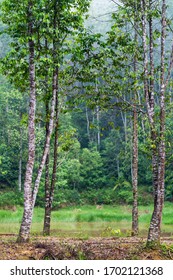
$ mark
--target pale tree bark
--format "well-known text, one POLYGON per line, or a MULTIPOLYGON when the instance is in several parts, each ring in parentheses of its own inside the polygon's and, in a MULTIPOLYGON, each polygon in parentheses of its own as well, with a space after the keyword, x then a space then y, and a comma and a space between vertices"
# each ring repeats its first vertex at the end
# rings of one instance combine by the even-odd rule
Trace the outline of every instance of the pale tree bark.
POLYGON ((164 202, 164 190, 165 162, 165 89, 166 91, 165 84, 165 49, 166 27, 166 1, 164 0, 162 2, 162 21, 161 44, 161 67, 160 90, 160 131, 159 136, 158 159, 158 178, 157 182, 158 184, 157 189, 154 194, 154 209, 151 221, 150 226, 147 243, 149 244, 149 245, 154 243, 159 244, 160 242, 161 229, 162 213, 164 202))
MULTIPOLYGON (((147 9, 146 2, 145 0, 141 0, 142 22, 142 34, 143 32, 142 38, 143 42, 144 58, 144 88, 146 104, 147 112, 150 128, 151 133, 152 153, 152 166, 153 180, 154 198, 154 202, 155 206, 157 203, 156 201, 158 185, 158 165, 157 138, 157 134, 155 126, 154 115, 155 102, 154 99, 154 75, 150 79, 150 89, 149 86, 149 77, 151 75, 153 75, 153 39, 152 23, 152 19, 150 18, 150 50, 150 75, 149 74, 148 71, 148 58, 147 37, 147 9)), ((158 241, 158 237, 160 233, 159 233, 157 228, 153 227, 153 223, 151 222, 149 231, 149 235, 150 237, 150 233, 152 226, 153 228, 153 232, 155 231, 155 240, 158 241)), ((148 238, 147 242, 149 242, 151 238, 149 237, 148 238)))
POLYGON ((52 134, 54 121, 55 104, 56 98, 56 93, 57 87, 56 89, 57 74, 58 73, 54 72, 53 79, 53 94, 52 98, 51 111, 48 130, 45 142, 44 149, 41 161, 38 170, 34 186, 34 188, 32 191, 32 180, 28 182, 28 178, 25 179, 24 192, 25 193, 26 192, 25 198, 24 209, 24 213, 20 230, 18 239, 17 241, 21 243, 27 242, 29 241, 31 225, 32 221, 33 212, 37 195, 39 187, 41 176, 46 162, 47 156, 49 152, 50 146, 50 139, 52 134))
MULTIPOLYGON (((45 234, 44 231, 48 222, 47 223, 48 217, 47 210, 49 203, 50 182, 50 172, 49 168, 50 160, 50 152, 48 152, 45 164, 45 201, 45 210, 44 223, 43 234, 45 234)), ((49 118, 50 114, 49 107, 49 101, 50 101, 48 97, 49 91, 49 87, 48 83, 49 77, 48 68, 46 72, 45 83, 45 94, 46 100, 45 104, 46 118, 46 123, 45 127, 46 131, 46 137, 47 137, 49 129, 49 118)), ((45 39, 45 55, 47 59, 48 57, 48 41, 46 37, 45 39)))
POLYGON ((57 45, 56 36, 57 36, 56 32, 57 24, 57 11, 58 3, 56 0, 54 3, 54 8, 53 27, 53 51, 52 49, 53 63, 54 63, 53 68, 52 88, 52 98, 51 103, 50 114, 49 123, 47 131, 45 144, 41 162, 38 170, 37 177, 35 181, 35 184, 33 192, 33 206, 34 208, 36 198, 38 191, 41 177, 43 169, 45 165, 48 153, 49 153, 50 145, 50 141, 54 126, 54 118, 56 105, 58 86, 58 69, 57 62, 58 64, 57 57, 58 55, 57 50, 58 52, 57 45))
MULTIPOLYGON (((43 234, 45 234, 45 228, 47 227, 47 223, 49 222, 45 221, 45 220, 49 219, 46 217, 48 216, 47 211, 47 210, 49 203, 49 198, 50 182, 49 166, 50 160, 50 153, 48 153, 47 156, 45 166, 45 210, 44 223, 43 234)), ((49 116, 49 100, 47 100, 46 104, 45 108, 46 106, 46 136, 48 133, 48 128, 49 124, 48 120, 49 116)))
POLYGON ((49 171, 49 153, 46 160, 46 166, 45 183, 45 209, 44 222, 43 231, 43 235, 48 235, 50 234, 50 230, 49 225, 50 223, 49 204, 50 193, 49 189, 50 191, 49 171))
POLYGON ((36 99, 36 94, 35 71, 35 54, 33 36, 33 15, 32 11, 33 7, 33 2, 29 0, 28 5, 28 16, 29 22, 28 27, 29 41, 28 46, 29 44, 29 64, 30 86, 30 99, 29 112, 28 135, 28 140, 29 144, 28 149, 28 160, 26 168, 24 187, 24 211, 21 225, 17 242, 22 243, 29 241, 33 212, 40 182, 41 177, 49 151, 50 147, 50 140, 53 129, 55 108, 56 97, 57 87, 57 73, 55 70, 53 73, 53 84, 52 97, 49 122, 48 131, 46 136, 44 148, 42 158, 38 170, 36 178, 33 189, 32 186, 33 171, 35 159, 35 121, 36 99))
MULTIPOLYGON (((59 115, 58 93, 58 80, 57 78, 56 90, 56 103, 55 108, 56 106, 55 112, 56 110, 55 119, 55 126, 54 145, 53 165, 53 166, 51 182, 52 183, 48 182, 49 178, 47 176, 46 180, 47 180, 45 191, 45 212, 44 219, 43 234, 46 235, 50 235, 51 216, 53 200, 54 196, 55 185, 56 181, 57 173, 58 151, 58 137, 59 115)), ((58 77, 58 68, 56 69, 57 73, 57 77, 58 77)), ((49 172, 49 167, 47 169, 48 169, 47 172, 49 172)), ((48 163, 47 161, 48 167, 49 165, 49 161, 48 163)))
POLYGON ((22 147, 23 143, 22 138, 23 137, 22 132, 22 127, 20 127, 20 144, 19 159, 19 167, 18 182, 18 189, 20 193, 22 189, 22 147))
POLYGON ((88 112, 88 110, 87 105, 85 109, 86 109, 86 114, 87 128, 87 134, 89 142, 90 143, 91 142, 90 131, 90 122, 88 112))
MULTIPOLYGON (((135 85, 134 92, 134 100, 133 119, 133 133, 132 152, 132 179, 133 195, 133 199, 132 218, 132 236, 134 236, 138 235, 139 230, 138 223, 138 114, 137 109, 138 95, 137 90, 135 85)), ((134 69, 135 77, 137 74, 137 62, 136 51, 135 49, 134 58, 134 69)), ((138 38, 137 33, 137 22, 134 22, 135 33, 134 38, 135 43, 137 43, 138 38)), ((135 6, 135 8, 135 15, 137 11, 135 6)), ((137 80, 137 77, 134 79, 137 80)))
POLYGON ((34 207, 39 186, 42 173, 43 169, 45 165, 46 159, 49 152, 50 146, 50 139, 53 131, 54 125, 54 120, 55 108, 57 89, 57 81, 58 75, 56 69, 53 74, 53 92, 51 108, 50 115, 49 126, 48 131, 45 142, 44 149, 40 165, 38 169, 37 176, 36 178, 34 187, 32 196, 33 198, 33 203, 32 201, 33 207, 34 207))
MULTIPOLYGON (((59 49, 58 48, 59 44, 59 40, 57 37, 57 40, 53 40, 53 55, 55 66, 56 64, 54 71, 54 77, 53 90, 55 93, 55 118, 54 145, 53 166, 52 174, 51 183, 50 182, 45 185, 46 189, 45 190, 45 213, 44 217, 43 234, 46 235, 50 235, 51 216, 53 201, 55 188, 57 173, 58 152, 58 140, 59 134, 58 136, 59 116, 59 102, 58 89, 59 73, 59 69, 57 65, 59 61, 59 52, 58 54, 59 49)), ((59 25, 59 16, 57 3, 55 1, 54 10, 54 39, 56 36, 56 30, 59 25)), ((47 164, 49 165, 48 161, 47 164)))
POLYGON ((133 114, 133 144, 132 167, 132 177, 133 195, 133 199, 132 218, 132 236, 134 236, 138 235, 138 230, 139 232, 138 225, 138 114, 136 109, 134 109, 133 114))
MULTIPOLYGON (((50 180, 49 168, 50 158, 50 152, 48 152, 45 164, 45 210, 44 223, 44 227, 45 229, 46 225, 45 219, 48 219, 45 217, 49 216, 47 214, 46 208, 47 210, 47 205, 49 205, 49 198, 50 180)), ((45 127, 46 131, 46 137, 47 137, 49 129, 49 117, 50 113, 49 108, 49 101, 50 101, 48 97, 49 90, 48 79, 49 81, 49 77, 48 68, 46 72, 45 83, 45 93, 46 99, 45 103, 46 119, 46 123, 45 127)), ((48 41, 46 37, 45 39, 45 55, 47 59, 48 57, 48 41)), ((44 228, 43 230, 43 235, 44 233, 44 228)))
POLYGON ((29 64, 30 86, 30 97, 29 110, 28 133, 28 158, 25 175, 24 190, 24 211, 21 225, 19 235, 17 241, 20 242, 27 242, 29 239, 28 233, 30 230, 30 226, 32 218, 32 184, 33 172, 35 157, 35 120, 36 102, 36 98, 35 75, 35 65, 34 56, 35 58, 34 42, 32 39, 33 30, 32 13, 33 4, 31 0, 28 3, 28 14, 29 22, 28 26, 29 40, 28 44, 29 50, 29 64))
MULTIPOLYGON (((96 113, 97 129, 97 147, 99 151, 100 148, 101 141, 100 128, 100 109, 98 104, 96 107, 96 113)), ((96 87, 95 89, 97 95, 98 94, 99 94, 98 84, 98 80, 97 77, 95 81, 96 87)))
MULTIPOLYGON (((161 37, 161 50, 160 54, 161 60, 161 69, 159 101, 160 114, 159 123, 160 127, 158 130, 156 127, 156 121, 157 117, 154 111, 155 107, 154 92, 154 57, 153 28, 153 24, 152 15, 149 15, 149 32, 150 40, 149 51, 150 63, 148 64, 147 54, 148 56, 147 41, 147 1, 141 0, 142 21, 142 25, 144 58, 144 88, 147 111, 151 134, 152 163, 153 173, 154 206, 154 208, 151 220, 148 234, 147 245, 150 246, 155 246, 160 244, 161 229, 162 213, 164 202, 164 186, 165 164, 165 96, 166 86, 170 77, 171 70, 173 65, 172 58, 172 51, 170 58, 170 65, 168 69, 167 79, 165 79, 165 49, 166 27, 166 1, 162 0, 162 4, 161 37), (150 65, 150 73, 148 73, 148 68, 150 65)), ((152 10, 152 1, 150 0, 149 3, 149 10, 152 10)))
MULTIPOLYGON (((125 142, 126 146, 125 144, 125 148, 126 150, 127 140, 127 114, 125 111, 123 115, 123 113, 121 110, 121 116, 124 128, 124 134, 125 142)), ((124 100, 126 103, 125 97, 124 100)))
POLYGON ((96 107, 96 112, 97 126, 97 145, 99 151, 100 148, 101 141, 100 126, 100 109, 98 105, 96 107))
MULTIPOLYGON (((154 193, 157 193, 158 179, 158 155, 157 138, 157 134, 154 122, 154 110, 155 106, 154 91, 155 80, 154 73, 154 51, 153 32, 153 19, 151 15, 149 18, 149 36, 150 40, 149 47, 150 67, 150 77, 149 82, 150 86, 149 91, 149 101, 151 110, 152 114, 151 112, 152 117, 151 117, 153 122, 151 128, 151 132, 152 150, 152 160, 153 180, 153 185, 154 193)), ((152 2, 153 1, 149 0, 149 8, 152 8, 152 2)))

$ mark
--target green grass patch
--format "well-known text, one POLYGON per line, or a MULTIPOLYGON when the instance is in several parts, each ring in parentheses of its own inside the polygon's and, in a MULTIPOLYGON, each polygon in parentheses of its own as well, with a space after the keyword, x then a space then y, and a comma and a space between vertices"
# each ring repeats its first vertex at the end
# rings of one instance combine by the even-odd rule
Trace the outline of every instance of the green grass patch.
POLYGON ((98 210, 96 206, 83 206, 79 208, 72 207, 74 208, 70 208, 62 209, 58 211, 54 211, 52 214, 53 221, 59 221, 80 222, 97 222, 104 221, 109 222, 116 221, 116 222, 124 220, 130 221, 131 219, 131 211, 128 207, 124 206, 119 206, 115 207, 111 206, 103 206, 103 208, 99 208, 98 210))
POLYGON ((13 223, 17 222, 15 223, 21 222, 21 221, 23 210, 21 207, 16 207, 16 210, 15 211, 9 210, 0 210, 0 220, 1 224, 6 223, 4 224, 9 223, 13 223))
MULTIPOLYGON (((105 205, 102 207, 92 206, 69 207, 57 210, 52 212, 51 234, 56 236, 65 237, 84 237, 109 235, 111 236, 119 232, 124 235, 128 235, 131 230, 131 206, 124 206, 120 205, 116 206, 111 206, 105 205)), ((20 225, 22 219, 23 209, 17 206, 15 211, 11 210, 0 210, 0 234, 18 233, 20 225)), ((153 209, 153 205, 149 206, 139 206, 139 226, 141 235, 147 234, 148 229, 153 209)), ((172 233, 173 220, 172 217, 173 207, 172 203, 165 203, 163 215, 163 220, 162 231, 165 235, 167 234, 171 235, 172 233)), ((44 209, 35 207, 34 211, 33 220, 31 232, 37 235, 42 233, 43 224, 44 216, 44 209)))

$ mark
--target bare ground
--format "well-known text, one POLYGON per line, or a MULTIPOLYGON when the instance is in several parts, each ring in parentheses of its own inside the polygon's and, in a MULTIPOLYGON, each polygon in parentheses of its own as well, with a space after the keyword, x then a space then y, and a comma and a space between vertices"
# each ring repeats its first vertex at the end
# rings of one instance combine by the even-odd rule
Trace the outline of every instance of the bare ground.
POLYGON ((17 244, 15 241, 17 236, 5 235, 1 235, 0 248, 0 260, 49 260, 53 259, 62 260, 164 260, 173 259, 173 237, 164 237, 161 242, 163 244, 156 250, 145 248, 146 240, 142 238, 133 237, 105 238, 91 238, 87 240, 67 238, 46 237, 42 237, 32 238, 29 244, 17 244))

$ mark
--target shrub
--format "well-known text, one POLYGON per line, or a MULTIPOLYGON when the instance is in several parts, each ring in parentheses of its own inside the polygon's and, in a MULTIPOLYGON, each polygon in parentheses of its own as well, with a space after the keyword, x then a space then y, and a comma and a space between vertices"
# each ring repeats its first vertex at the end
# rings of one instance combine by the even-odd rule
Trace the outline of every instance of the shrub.
POLYGON ((114 204, 116 201, 115 191, 111 188, 103 188, 99 189, 89 189, 81 193, 81 197, 84 204, 89 204, 93 205, 98 204, 105 204, 107 205, 114 204))
POLYGON ((17 192, 11 191, 7 192, 1 192, 0 195, 1 195, 0 206, 1 208, 8 207, 17 206, 15 205, 23 206, 23 193, 21 192, 15 191, 17 192))

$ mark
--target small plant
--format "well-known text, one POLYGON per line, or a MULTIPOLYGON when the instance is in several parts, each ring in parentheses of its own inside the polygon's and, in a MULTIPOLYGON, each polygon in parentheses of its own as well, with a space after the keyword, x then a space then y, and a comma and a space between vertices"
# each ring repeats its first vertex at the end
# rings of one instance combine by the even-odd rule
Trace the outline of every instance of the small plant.
POLYGON ((119 229, 114 229, 110 227, 106 227, 108 228, 104 229, 101 235, 103 236, 101 237, 109 237, 120 236, 121 234, 121 230, 119 229))
POLYGON ((86 260, 86 257, 83 251, 79 251, 78 254, 78 259, 81 260, 86 260))

